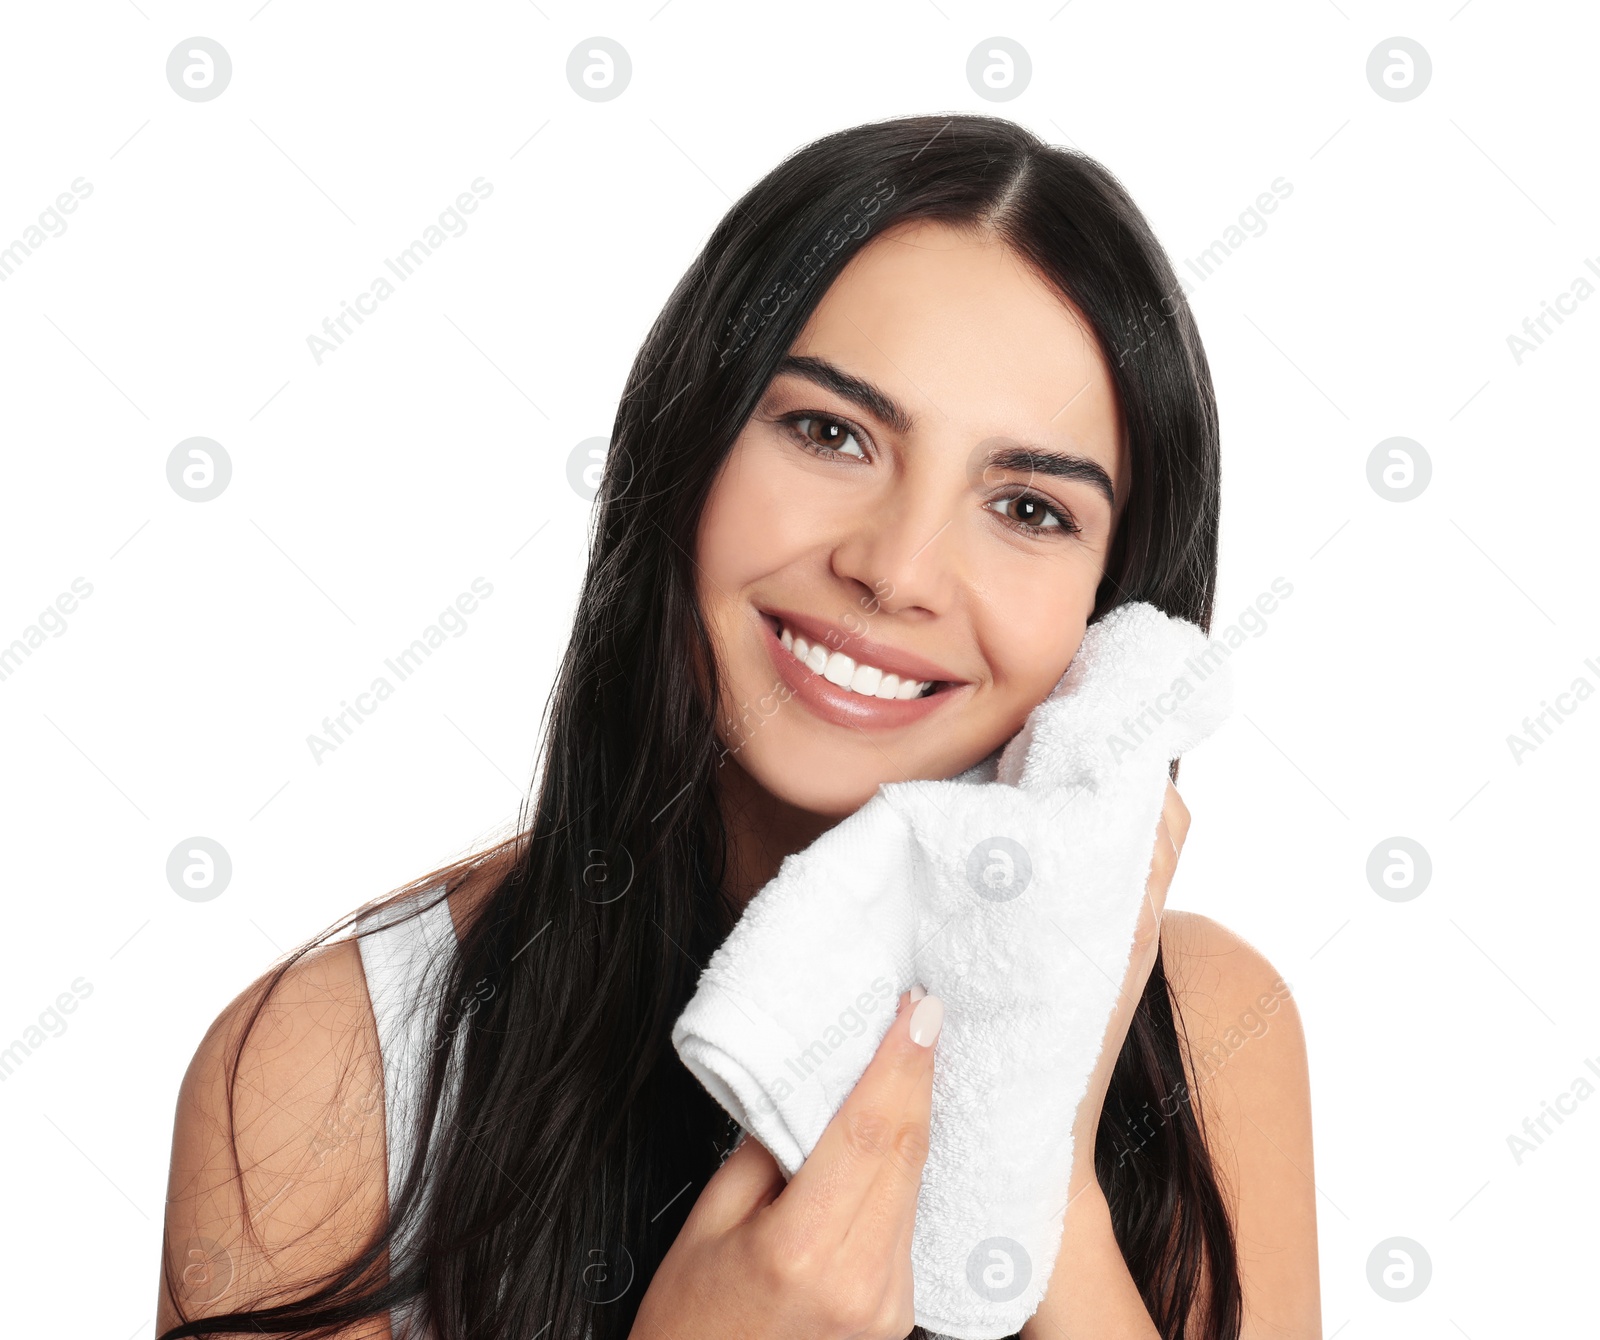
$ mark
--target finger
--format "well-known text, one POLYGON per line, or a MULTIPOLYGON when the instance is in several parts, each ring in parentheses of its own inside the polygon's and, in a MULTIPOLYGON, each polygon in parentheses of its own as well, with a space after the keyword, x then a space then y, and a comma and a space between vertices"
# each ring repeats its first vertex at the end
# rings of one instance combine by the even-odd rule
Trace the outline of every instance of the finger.
POLYGON ((733 1228, 773 1201, 784 1189, 785 1183, 781 1167, 773 1156, 754 1136, 747 1133, 706 1184, 680 1234, 717 1234, 733 1228))
POLYGON ((777 1203, 781 1212, 803 1217, 808 1226, 815 1226, 818 1216, 828 1223, 834 1241, 843 1240, 894 1146, 916 1086, 930 1082, 934 1048, 917 1044, 911 1037, 912 1019, 924 1024, 940 1006, 925 1007, 925 998, 914 1003, 903 995, 900 1008, 862 1076, 823 1131, 818 1142, 777 1203))
MULTIPOLYGON (((916 1197, 912 1197, 909 1213, 899 1214, 893 1245, 886 1269, 886 1276, 890 1283, 890 1293, 901 1292, 909 1302, 912 1296, 914 1279, 911 1253, 914 1240, 916 1197)), ((931 1078, 929 1089, 931 1114, 931 1078)), ((917 1188, 920 1195, 920 1176, 917 1188)))
MULTIPOLYGON (((868 1196, 868 1214, 894 1226, 892 1232, 896 1238, 904 1237, 907 1253, 928 1151, 935 1060, 919 1075, 910 1092, 898 1128, 891 1140, 877 1178, 868 1196)), ((908 1023, 908 1031, 914 1024, 925 1039, 936 1029, 942 1031, 943 1005, 939 1002, 908 1023)), ((931 1054, 936 1053, 936 1040, 926 1050, 931 1054)))

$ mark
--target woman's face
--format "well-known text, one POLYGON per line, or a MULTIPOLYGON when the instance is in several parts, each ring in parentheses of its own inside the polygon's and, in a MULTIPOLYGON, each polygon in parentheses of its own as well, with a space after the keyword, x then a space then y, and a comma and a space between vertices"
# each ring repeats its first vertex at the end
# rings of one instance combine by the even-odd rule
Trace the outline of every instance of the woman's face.
POLYGON ((954 776, 1004 743, 1057 683, 1081 642, 1129 484, 1117 405, 1107 361, 1080 315, 1001 242, 935 223, 911 221, 865 245, 826 293, 734 445, 713 487, 698 533, 698 597, 710 625, 721 677, 723 766, 737 766, 775 799, 817 815, 840 816, 860 807, 881 783, 954 776), (805 665, 784 644, 797 637, 809 646, 805 665))

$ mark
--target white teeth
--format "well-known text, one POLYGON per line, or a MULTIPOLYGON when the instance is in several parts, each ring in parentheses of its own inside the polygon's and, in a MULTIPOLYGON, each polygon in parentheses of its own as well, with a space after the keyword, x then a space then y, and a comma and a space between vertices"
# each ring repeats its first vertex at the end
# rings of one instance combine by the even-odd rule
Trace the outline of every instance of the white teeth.
POLYGON ((921 696, 932 682, 905 679, 874 666, 857 662, 840 651, 830 652, 820 644, 812 645, 783 626, 779 641, 796 659, 834 684, 865 696, 888 700, 907 700, 921 696))
POLYGON ((884 676, 878 668, 870 665, 858 665, 849 682, 849 687, 854 691, 869 697, 874 695, 884 676))
POLYGON ((822 672, 824 677, 834 684, 844 687, 851 686, 856 666, 852 659, 837 651, 827 658, 822 672))

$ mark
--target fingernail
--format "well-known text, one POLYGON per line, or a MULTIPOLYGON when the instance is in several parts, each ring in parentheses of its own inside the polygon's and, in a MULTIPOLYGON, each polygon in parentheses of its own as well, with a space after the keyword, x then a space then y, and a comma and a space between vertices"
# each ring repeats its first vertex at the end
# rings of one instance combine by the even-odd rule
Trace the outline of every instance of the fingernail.
POLYGON ((922 1047, 932 1047, 941 1032, 944 1015, 943 1003, 938 997, 925 995, 917 1004, 910 1018, 910 1035, 913 1042, 922 1047))
POLYGON ((926 989, 919 984, 915 984, 910 989, 909 993, 910 999, 913 1004, 924 998, 927 994, 926 989))

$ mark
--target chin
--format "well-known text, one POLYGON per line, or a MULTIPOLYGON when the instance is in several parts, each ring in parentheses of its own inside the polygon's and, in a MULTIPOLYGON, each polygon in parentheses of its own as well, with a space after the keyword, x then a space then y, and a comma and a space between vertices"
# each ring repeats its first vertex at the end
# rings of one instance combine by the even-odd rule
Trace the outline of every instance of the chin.
POLYGON ((852 784, 835 775, 822 778, 812 784, 796 780, 784 766, 783 761, 777 758, 763 761, 765 767, 747 760, 743 766, 754 782, 781 804, 823 818, 835 820, 846 817, 862 807, 876 792, 881 783, 898 779, 876 777, 864 778, 852 784))

